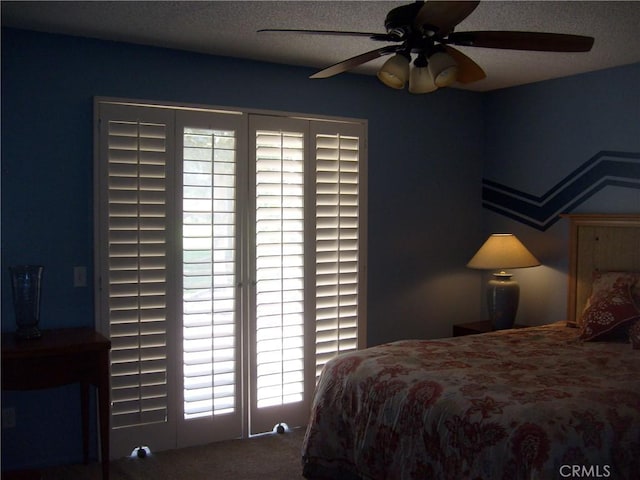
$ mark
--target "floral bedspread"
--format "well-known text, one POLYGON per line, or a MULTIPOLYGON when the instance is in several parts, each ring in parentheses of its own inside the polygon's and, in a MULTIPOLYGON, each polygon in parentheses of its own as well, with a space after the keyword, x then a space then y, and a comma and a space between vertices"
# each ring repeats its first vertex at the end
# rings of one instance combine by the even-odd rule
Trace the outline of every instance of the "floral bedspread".
POLYGON ((640 479, 640 351, 623 342, 582 342, 577 340, 578 330, 558 324, 431 341, 400 341, 342 355, 327 363, 319 381, 302 450, 304 474, 309 479, 414 479, 490 480, 586 478, 640 479))

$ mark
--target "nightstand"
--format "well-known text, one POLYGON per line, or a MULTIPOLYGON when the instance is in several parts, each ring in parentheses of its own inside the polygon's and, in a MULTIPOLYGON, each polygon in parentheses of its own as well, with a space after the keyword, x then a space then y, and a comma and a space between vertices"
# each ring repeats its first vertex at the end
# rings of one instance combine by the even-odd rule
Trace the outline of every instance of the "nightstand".
MULTIPOLYGON (((483 321, 479 321, 453 325, 453 337, 461 336, 484 333, 491 332, 492 330, 491 326, 490 321, 487 320, 483 321)), ((514 324, 513 328, 525 328, 528 326, 524 325, 514 324)))

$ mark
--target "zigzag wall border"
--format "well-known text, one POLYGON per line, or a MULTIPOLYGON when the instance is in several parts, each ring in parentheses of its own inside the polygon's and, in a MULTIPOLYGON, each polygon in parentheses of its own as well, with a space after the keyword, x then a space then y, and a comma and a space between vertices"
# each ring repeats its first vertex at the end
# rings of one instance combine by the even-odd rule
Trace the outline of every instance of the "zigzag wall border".
POLYGON ((546 230, 560 219, 560 213, 568 213, 599 191, 609 185, 640 189, 640 153, 632 152, 600 151, 572 172, 541 196, 535 196, 484 178, 482 191, 483 207, 542 231, 546 230))

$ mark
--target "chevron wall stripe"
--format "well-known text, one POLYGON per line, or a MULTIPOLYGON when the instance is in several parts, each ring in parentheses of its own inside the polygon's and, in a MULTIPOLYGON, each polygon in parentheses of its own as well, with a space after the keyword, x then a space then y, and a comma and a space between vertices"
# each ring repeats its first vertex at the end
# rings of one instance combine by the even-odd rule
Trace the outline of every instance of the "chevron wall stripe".
POLYGON ((558 220, 561 213, 569 213, 580 204, 605 187, 609 185, 640 189, 640 153, 628 152, 601 151, 560 181, 542 196, 535 196, 486 179, 483 180, 483 207, 542 231, 546 230, 558 220))

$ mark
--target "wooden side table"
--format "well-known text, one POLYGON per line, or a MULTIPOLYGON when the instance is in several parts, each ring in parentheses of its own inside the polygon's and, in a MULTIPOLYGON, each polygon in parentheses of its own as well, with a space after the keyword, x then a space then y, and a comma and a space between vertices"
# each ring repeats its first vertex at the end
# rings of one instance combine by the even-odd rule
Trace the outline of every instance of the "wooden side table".
POLYGON ((2 390, 29 390, 51 388, 73 383, 81 383, 81 408, 83 431, 83 449, 84 461, 88 464, 89 448, 89 385, 94 385, 97 389, 97 394, 100 430, 100 445, 103 479, 109 479, 109 360, 110 340, 90 328, 69 328, 65 329, 43 330, 41 338, 30 340, 16 340, 14 333, 3 333, 2 338, 2 390))
MULTIPOLYGON (((455 324, 453 327, 453 337, 462 336, 476 334, 485 333, 493 331, 489 319, 484 321, 471 322, 460 324, 455 324)), ((526 328, 526 325, 514 324, 513 328, 526 328)))

